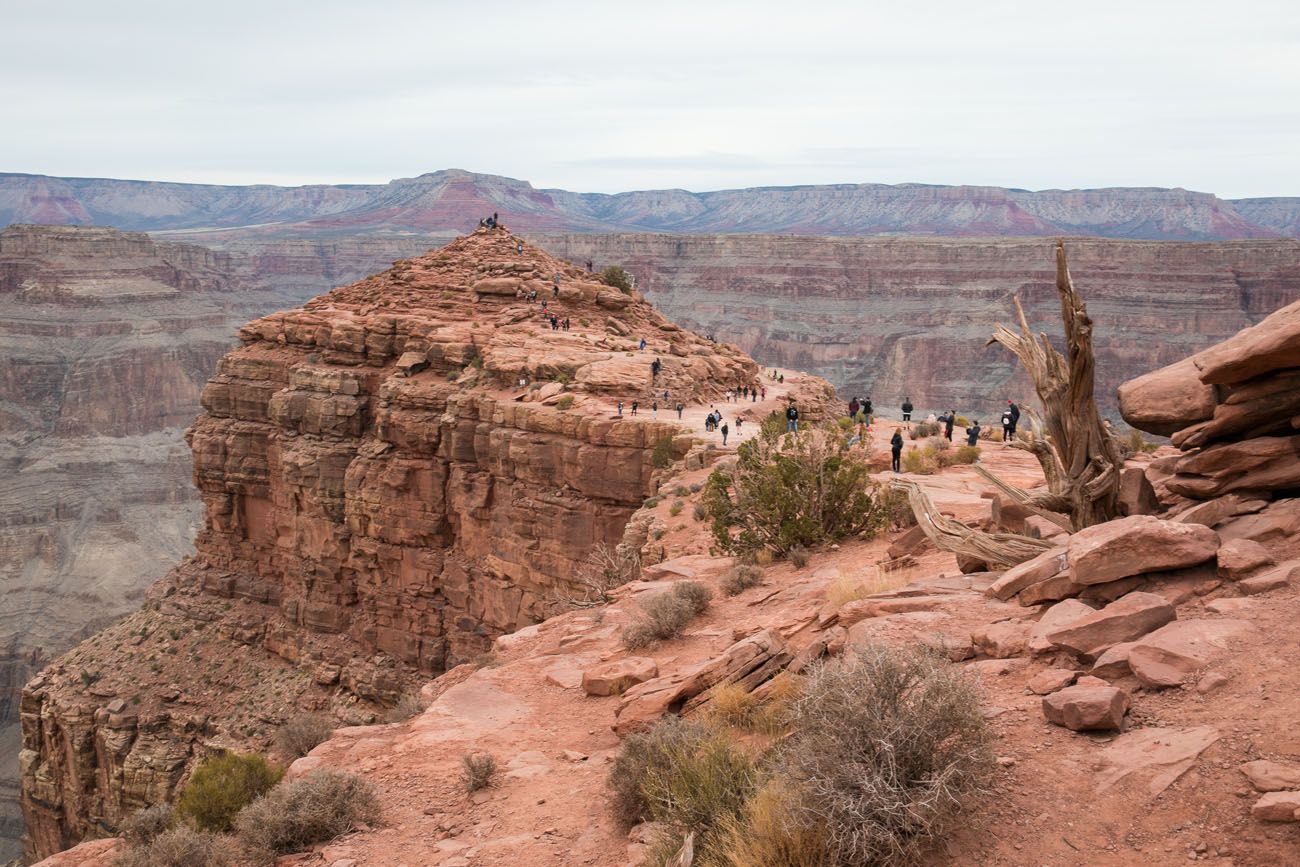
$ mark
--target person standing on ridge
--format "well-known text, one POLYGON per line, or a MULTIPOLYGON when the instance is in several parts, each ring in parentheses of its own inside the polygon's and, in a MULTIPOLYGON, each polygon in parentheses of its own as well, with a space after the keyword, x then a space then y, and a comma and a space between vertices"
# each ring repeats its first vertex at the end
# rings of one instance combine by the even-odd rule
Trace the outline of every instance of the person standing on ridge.
POLYGON ((678 419, 681 420, 684 408, 684 405, 680 402, 678 402, 675 407, 677 414, 678 419))
POLYGON ((848 414, 850 418, 856 418, 858 412, 860 407, 860 404, 856 396, 849 401, 848 408, 848 414))
POLYGON ((646 347, 647 343, 645 338, 641 338, 639 342, 639 350, 644 351, 646 347))
POLYGON ((791 403, 786 411, 787 427, 787 432, 797 432, 798 426, 798 420, 799 414, 795 405, 791 403))
POLYGON ((956 414, 955 410, 950 410, 946 417, 943 419, 945 426, 945 436, 950 443, 953 438, 953 432, 956 420, 956 414))
POLYGON ((904 422, 910 422, 912 413, 914 408, 912 402, 910 401, 910 397, 905 397, 901 407, 902 411, 902 417, 904 422))
POLYGON ((900 473, 901 453, 904 445, 904 441, 901 432, 901 428, 896 428, 891 439, 892 469, 894 473, 900 473))
POLYGON ((623 409, 624 405, 622 400, 617 402, 617 416, 622 418, 623 413, 623 409))
POLYGON ((662 367, 662 363, 659 358, 655 358, 652 362, 651 367, 652 375, 652 379, 656 379, 662 367))
POLYGON ((727 439, 729 430, 728 425, 724 422, 721 426, 720 430, 722 437, 722 444, 725 446, 727 443, 727 439))
POLYGON ((874 412, 872 399, 868 395, 862 403, 862 410, 866 416, 868 421, 869 422, 874 412))
POLYGON ((1008 410, 1011 418, 1010 433, 1012 438, 1015 438, 1018 423, 1021 413, 1020 409, 1017 404, 1008 399, 1008 410))
POLYGON ((1006 445, 1012 438, 1013 424, 1011 418, 1011 414, 1010 410, 1005 410, 1001 417, 1001 423, 1003 431, 1003 435, 1004 449, 1006 445))
POLYGON ((639 405, 639 400, 633 400, 631 404, 631 416, 636 417, 639 405))
POLYGON ((652 401, 652 418, 657 418, 657 410, 658 406, 657 401, 652 401))
POLYGON ((966 429, 967 439, 967 446, 977 446, 981 431, 981 429, 978 420, 975 420, 972 427, 966 429))

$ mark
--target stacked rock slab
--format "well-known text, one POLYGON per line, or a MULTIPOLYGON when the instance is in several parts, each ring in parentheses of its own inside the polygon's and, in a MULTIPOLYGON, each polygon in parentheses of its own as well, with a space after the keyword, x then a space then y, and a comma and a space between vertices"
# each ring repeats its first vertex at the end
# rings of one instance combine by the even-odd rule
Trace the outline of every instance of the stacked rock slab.
POLYGON ((1225 341, 1177 363, 1128 382, 1119 388, 1120 409, 1126 421, 1138 429, 1170 437, 1183 454, 1153 462, 1147 474, 1168 506, 1183 507, 1237 493, 1240 500, 1277 498, 1300 487, 1300 301, 1296 301, 1225 341))
MULTIPOLYGON (((31 683, 24 692, 22 773, 28 856, 43 857, 88 836, 110 832, 139 807, 167 800, 196 758, 217 745, 265 745, 277 722, 292 714, 331 703, 354 714, 393 702, 421 675, 435 674, 488 650, 495 637, 542 619, 555 598, 577 594, 576 576, 595 545, 619 543, 628 519, 694 442, 663 407, 662 391, 688 405, 719 400, 725 390, 758 382, 756 363, 733 347, 713 343, 671 324, 635 293, 624 293, 498 229, 481 231, 291 310, 254 321, 241 330, 242 347, 226 356, 201 396, 205 411, 188 432, 205 517, 195 556, 153 589, 147 609, 83 645, 31 683), (659 395, 661 419, 613 412, 615 400, 648 406, 659 395), (168 634, 183 648, 147 655, 131 650, 168 634), (542 316, 543 305, 571 328, 556 330, 542 316), (197 624, 209 645, 190 645, 197 624)), ((802 406, 814 418, 832 393, 816 380, 802 406)))

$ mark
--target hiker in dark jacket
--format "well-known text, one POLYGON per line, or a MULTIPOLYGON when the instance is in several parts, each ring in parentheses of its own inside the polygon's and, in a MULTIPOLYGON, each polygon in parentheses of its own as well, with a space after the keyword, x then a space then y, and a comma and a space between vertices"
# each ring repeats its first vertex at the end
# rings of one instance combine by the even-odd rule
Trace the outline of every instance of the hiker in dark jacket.
POLYGON ((720 430, 722 437, 722 443, 725 447, 729 431, 728 425, 724 422, 721 426, 720 430))
POLYGON ((798 420, 799 414, 795 405, 791 404, 786 411, 787 425, 788 432, 797 432, 798 428, 798 420))
POLYGON ((1008 400, 1008 411, 1010 415, 1010 433, 1011 439, 1015 437, 1016 431, 1021 413, 1020 408, 1013 401, 1008 400))
POLYGON ((977 419, 971 427, 966 429, 967 439, 967 445, 972 446, 977 446, 980 435, 981 428, 977 419))
POLYGON ((873 403, 870 397, 867 397, 862 404, 862 410, 869 420, 874 412, 873 407, 873 403))
POLYGON ((950 443, 953 438, 953 433, 956 420, 956 414, 955 410, 950 410, 946 417, 942 419, 945 425, 945 436, 950 443))
POLYGON ((901 432, 901 428, 896 428, 891 440, 892 466, 893 472, 897 473, 900 472, 900 465, 901 453, 904 445, 904 441, 901 432))
POLYGON ((1009 409, 1002 414, 1001 421, 1003 432, 1003 438, 1004 444, 1012 439, 1014 427, 1009 409))
POLYGON ((903 416, 903 421, 910 422, 912 412, 914 407, 909 397, 905 397, 901 407, 903 416))

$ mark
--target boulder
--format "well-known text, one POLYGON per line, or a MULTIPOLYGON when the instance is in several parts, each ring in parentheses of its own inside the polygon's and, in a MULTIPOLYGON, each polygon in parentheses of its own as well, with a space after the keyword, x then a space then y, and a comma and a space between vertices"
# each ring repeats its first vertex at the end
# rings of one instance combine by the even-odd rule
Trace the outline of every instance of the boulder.
POLYGON ((1155 515, 1160 509, 1160 504, 1152 484, 1147 478, 1145 464, 1126 465, 1121 471, 1121 480, 1119 500, 1121 514, 1125 516, 1140 515, 1155 515))
POLYGON ((918 636, 918 642, 954 662, 959 662, 974 657, 976 652, 970 636, 958 636, 942 633, 926 633, 918 636))
POLYGON ((1119 406, 1122 417, 1131 427, 1162 436, 1169 436, 1188 425, 1212 418, 1216 403, 1214 389, 1198 380, 1199 371, 1192 357, 1180 361, 1124 383, 1118 389, 1119 406))
POLYGON ((1261 792, 1271 792, 1285 790, 1300 790, 1300 765, 1287 764, 1266 760, 1258 760, 1243 764, 1240 769, 1254 788, 1261 792))
POLYGON ((981 653, 995 659, 1003 659, 1023 654, 1027 648, 1027 643, 1034 624, 1026 622, 1013 620, 996 623, 978 629, 972 633, 972 642, 981 653))
POLYGON ((1216 554, 1217 566, 1217 574, 1227 580, 1236 581, 1249 576, 1265 566, 1273 565, 1275 561, 1272 555, 1259 543, 1249 539, 1229 539, 1223 543, 1216 554))
POLYGON ((1113 645, 1134 640, 1175 620, 1177 615, 1174 607, 1158 595, 1142 592, 1133 592, 1101 609, 1047 633, 1045 638, 1052 646, 1064 648, 1086 657, 1094 657, 1113 645))
POLYGON ((1172 520, 1182 523, 1197 523, 1213 528, 1228 518, 1259 511, 1269 504, 1267 500, 1234 493, 1225 495, 1199 503, 1177 514, 1172 520))
POLYGON ((1129 705, 1129 697, 1124 691, 1110 686, 1071 686, 1045 696, 1042 701, 1042 708, 1045 718, 1050 722, 1074 731, 1097 730, 1119 730, 1129 705))
POLYGON ((1050 632, 1067 626, 1095 613, 1095 609, 1079 600, 1067 599, 1051 606, 1047 610, 1031 630, 1027 644, 1029 650, 1034 653, 1043 653, 1051 650, 1054 646, 1047 637, 1050 632))
POLYGON ((1105 679, 1115 679, 1127 676, 1132 673, 1128 660, 1129 652, 1136 642, 1122 642, 1112 646, 1104 651, 1095 661, 1089 673, 1093 676, 1105 679))
POLYGON ((1294 583, 1300 583, 1300 563, 1292 561, 1281 565, 1262 574, 1241 580, 1237 584, 1237 588, 1246 595, 1256 595, 1280 589, 1294 583))
POLYGON ((1195 499, 1205 499, 1236 491, 1267 491, 1288 489, 1300 486, 1300 435, 1292 436, 1260 436, 1241 441, 1215 444, 1183 457, 1177 464, 1175 476, 1168 482, 1169 491, 1195 499))
POLYGON ((1007 600, 1029 586, 1054 576, 1066 570, 1068 563, 1067 549, 1063 546, 1048 550, 1030 560, 1007 569, 985 592, 988 596, 1002 600, 1007 600))
POLYGON ((1231 645, 1254 632, 1255 628, 1247 621, 1231 619, 1212 619, 1208 620, 1179 620, 1164 626, 1136 642, 1129 652, 1129 664, 1135 676, 1147 687, 1167 687, 1180 685, 1201 669, 1224 654, 1231 645))
POLYGON ((1199 374, 1198 380, 1206 385, 1227 384, 1241 382, 1275 370, 1300 367, 1300 300, 1276 311, 1257 324, 1242 330, 1232 337, 1192 357, 1192 361, 1199 374))
POLYGON ((1068 570, 1024 588, 1018 595, 1018 600, 1021 605, 1028 606, 1036 605, 1046 602, 1056 601, 1079 595, 1087 586, 1073 581, 1068 570))
POLYGON ((599 664, 582 672, 581 685, 586 694, 596 696, 620 695, 633 686, 650 680, 658 676, 658 667, 653 659, 641 657, 629 657, 599 664))
POLYGON ((1300 791, 1274 791, 1264 795, 1251 807, 1251 816, 1257 820, 1275 822, 1300 822, 1300 791))
POLYGON ((1261 542, 1300 535, 1300 498, 1289 498, 1274 501, 1255 514, 1247 514, 1232 518, 1222 524, 1218 529, 1222 539, 1242 538, 1261 542))
POLYGON ((1027 688, 1033 693, 1039 695, 1046 695, 1069 686, 1078 678, 1079 672, 1072 669, 1050 668, 1044 670, 1033 676, 1027 684, 1027 688))
POLYGON ((1214 557, 1220 543, 1218 535, 1208 527, 1165 520, 1145 515, 1134 515, 1089 527, 1072 534, 1068 546, 1070 577, 1079 584, 1098 584, 1148 572, 1181 568, 1204 562, 1214 557))

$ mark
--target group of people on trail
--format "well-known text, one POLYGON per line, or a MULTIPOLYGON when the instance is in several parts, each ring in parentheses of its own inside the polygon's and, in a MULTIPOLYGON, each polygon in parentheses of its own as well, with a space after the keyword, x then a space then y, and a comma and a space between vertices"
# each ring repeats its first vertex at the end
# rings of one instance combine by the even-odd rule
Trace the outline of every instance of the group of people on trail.
POLYGON ((495 229, 499 224, 499 220, 497 212, 495 212, 489 217, 481 218, 479 222, 479 228, 495 229))
MULTIPOLYGON (((705 424, 705 428, 706 432, 710 432, 717 431, 721 433, 723 446, 726 445, 730 429, 728 425, 723 418, 722 412, 714 407, 706 417, 705 424)), ((743 419, 738 415, 735 420, 736 427, 738 432, 742 425, 743 419)))
POLYGON ((850 400, 848 404, 848 417, 851 419, 861 421, 869 424, 874 413, 873 402, 869 396, 865 398, 859 397, 855 397, 850 400))
POLYGON ((767 390, 763 387, 745 385, 735 389, 729 389, 725 394, 726 402, 738 402, 747 398, 754 402, 758 402, 760 393, 765 398, 767 390))
POLYGON ((1008 408, 1003 413, 1001 421, 1004 435, 1004 443, 1010 441, 1015 438, 1016 430, 1020 416, 1020 409, 1012 400, 1008 400, 1008 408))

